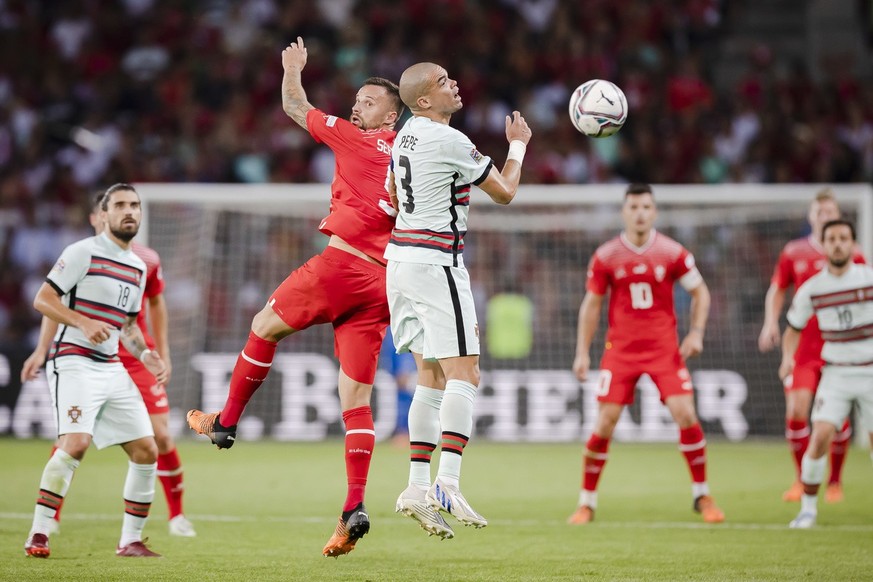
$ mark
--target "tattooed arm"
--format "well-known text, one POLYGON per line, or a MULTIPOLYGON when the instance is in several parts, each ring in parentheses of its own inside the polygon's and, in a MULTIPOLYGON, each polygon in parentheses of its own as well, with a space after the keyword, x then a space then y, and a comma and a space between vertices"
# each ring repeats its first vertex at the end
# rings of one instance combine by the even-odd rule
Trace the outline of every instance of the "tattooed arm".
POLYGON ((129 317, 121 329, 120 340, 129 353, 143 362, 147 369, 155 376, 157 383, 161 384, 165 384, 168 378, 168 369, 163 361, 157 351, 152 350, 148 348, 142 333, 136 322, 136 316, 129 317))
POLYGON ((306 94, 302 86, 301 73, 306 64, 307 52, 302 38, 298 37, 296 43, 292 42, 282 53, 282 61, 284 72, 282 84, 282 102, 285 113, 304 129, 308 129, 306 122, 306 114, 315 107, 307 101, 306 94))

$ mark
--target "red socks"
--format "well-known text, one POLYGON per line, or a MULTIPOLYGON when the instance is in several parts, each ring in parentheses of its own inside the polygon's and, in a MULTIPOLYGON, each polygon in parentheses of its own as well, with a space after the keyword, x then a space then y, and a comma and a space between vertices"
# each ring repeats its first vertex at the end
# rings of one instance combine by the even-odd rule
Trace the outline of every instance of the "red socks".
POLYGON ((159 455, 157 459, 157 475, 163 488, 167 502, 169 517, 171 519, 182 513, 182 504, 183 480, 181 463, 176 448, 167 453, 159 455))
POLYGON ((346 427, 345 446, 345 454, 348 488, 347 496, 342 512, 350 511, 363 502, 369 468, 375 443, 375 433, 371 407, 363 406, 345 411, 342 416, 346 427))
POLYGON ((706 443, 703 431, 699 423, 685 429, 680 429, 680 442, 679 449, 685 457, 694 483, 702 483, 706 481, 706 443))
POLYGON ((831 471, 829 480, 829 484, 841 482, 841 475, 847 452, 849 448, 852 431, 848 418, 840 431, 836 433, 832 442, 830 451, 831 471))
POLYGON ((219 420, 222 426, 229 427, 237 424, 241 415, 250 399, 264 381, 268 374, 275 354, 277 343, 265 340, 250 332, 247 343, 238 357, 232 373, 229 392, 224 409, 220 412, 219 420))
POLYGON ((800 475, 802 458, 808 446, 810 438, 810 428, 807 420, 786 419, 786 429, 785 433, 795 464, 797 477, 799 481, 800 475))
POLYGON ((587 491, 596 491, 601 474, 608 457, 608 453, 609 439, 600 437, 592 433, 587 443, 584 457, 583 466, 582 488, 587 491))

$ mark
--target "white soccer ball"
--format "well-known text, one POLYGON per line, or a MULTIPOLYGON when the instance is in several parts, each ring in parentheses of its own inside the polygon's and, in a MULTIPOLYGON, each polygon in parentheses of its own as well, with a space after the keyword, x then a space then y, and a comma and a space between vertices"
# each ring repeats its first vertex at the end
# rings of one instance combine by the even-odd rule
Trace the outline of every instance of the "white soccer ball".
POLYGON ((599 138, 611 136, 621 129, 627 118, 627 100, 622 90, 612 82, 598 79, 594 79, 584 83, 574 90, 569 100, 569 114, 574 127, 582 133, 590 137, 599 138))

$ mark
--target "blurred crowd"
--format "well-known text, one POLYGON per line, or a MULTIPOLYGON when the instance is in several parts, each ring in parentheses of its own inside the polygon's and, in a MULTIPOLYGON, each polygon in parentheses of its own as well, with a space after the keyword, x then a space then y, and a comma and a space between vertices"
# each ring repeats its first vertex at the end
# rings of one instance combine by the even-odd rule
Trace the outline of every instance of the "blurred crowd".
POLYGON ((721 42, 730 33, 730 3, 723 0, 479 0, 136 0, 100 1, 0 0, 0 340, 15 341, 36 322, 29 300, 64 245, 87 234, 87 194, 115 182, 330 182, 333 170, 332 153, 318 145, 284 115, 280 107, 281 49, 300 34, 310 50, 303 80, 310 102, 328 112, 347 116, 359 85, 367 76, 380 75, 396 81, 407 66, 422 59, 440 63, 458 82, 465 106, 452 121, 501 164, 505 155, 504 116, 515 108, 523 112, 535 133, 525 161, 524 181, 536 183, 596 183, 624 181, 663 183, 778 182, 853 182, 873 179, 873 83, 850 76, 848 67, 835 66, 820 82, 799 62, 785 68, 763 43, 749 54, 747 70, 738 83, 723 88, 715 85, 721 42), (567 119, 567 98, 574 87, 591 78, 611 79, 626 91, 630 109, 628 124, 616 137, 600 141, 581 137, 567 119))

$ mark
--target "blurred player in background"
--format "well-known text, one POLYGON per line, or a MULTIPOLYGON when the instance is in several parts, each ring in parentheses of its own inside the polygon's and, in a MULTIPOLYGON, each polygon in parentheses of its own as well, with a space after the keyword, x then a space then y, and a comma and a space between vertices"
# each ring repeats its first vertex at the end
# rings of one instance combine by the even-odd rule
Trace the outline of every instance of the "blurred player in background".
MULTIPOLYGON (((169 430, 169 403, 165 387, 169 381, 171 374, 168 337, 168 315, 163 293, 164 287, 159 254, 149 247, 133 242, 130 249, 146 263, 146 282, 141 309, 137 317, 137 323, 149 349, 156 349, 166 364, 166 381, 161 385, 141 361, 131 355, 122 343, 118 353, 122 363, 141 393, 150 417, 158 449, 157 476, 163 487, 168 508, 168 528, 171 535, 186 537, 195 537, 196 533, 190 521, 184 516, 182 506, 183 484, 183 472, 176 446, 169 430)), ((58 322, 43 316, 36 348, 24 363, 21 373, 21 382, 34 379, 45 362, 46 356, 58 328, 58 322)), ((105 216, 101 207, 104 193, 95 194, 89 220, 97 236, 105 229, 105 216)), ((54 515, 56 524, 60 521, 61 506, 54 515)), ((56 526, 53 534, 60 529, 56 526)))
POLYGON ((506 117, 505 129, 510 148, 502 173, 495 168, 491 158, 481 155, 467 136, 449 126, 451 115, 463 107, 456 82, 449 78, 445 69, 433 63, 419 63, 405 70, 400 81, 400 96, 414 115, 399 132, 393 152, 389 188, 398 218, 384 257, 388 260, 387 288, 394 344, 400 352, 412 351, 418 370, 418 381, 408 417, 411 454, 408 486, 400 495, 395 509, 415 519, 427 532, 447 539, 454 533, 436 509, 444 510, 466 525, 484 527, 488 521, 474 510, 460 492, 461 458, 473 429, 473 406, 479 382, 479 336, 469 275, 463 263, 463 239, 466 233, 471 187, 475 184, 499 204, 508 204, 515 196, 521 176, 522 160, 532 131, 518 112, 506 117), (442 448, 437 476, 431 485, 430 459, 441 437, 442 448))
MULTIPOLYGON (((809 236, 790 241, 781 252, 765 300, 763 325, 758 342, 760 351, 768 352, 780 344, 779 322, 788 288, 792 286, 796 289, 828 264, 820 241, 824 223, 840 218, 840 209, 832 191, 826 188, 817 194, 810 206, 808 220, 812 231, 809 236)), ((800 479, 801 461, 809 443, 810 435, 809 419, 811 406, 824 362, 821 358, 823 342, 817 326, 817 321, 814 315, 801 334, 799 346, 794 354, 795 362, 792 373, 786 376, 783 381, 786 405, 786 437, 795 463, 796 477, 790 488, 783 493, 783 501, 799 502, 803 489, 800 479)), ((841 475, 851 436, 851 428, 847 420, 831 442, 831 472, 825 495, 826 502, 833 503, 843 500, 841 475)), ((856 251, 853 261, 864 263, 863 256, 856 251)))
POLYGON ((119 342, 154 375, 159 384, 166 383, 168 370, 157 352, 149 348, 136 322, 146 284, 146 264, 130 250, 131 241, 138 232, 142 214, 139 196, 129 184, 116 184, 107 189, 101 205, 106 224, 102 233, 70 245, 64 250, 34 298, 34 308, 60 324, 50 354, 47 370, 58 427, 58 446, 49 459, 42 474, 32 527, 24 550, 29 557, 49 557, 48 538, 56 512, 66 495, 75 472, 93 440, 98 449, 120 444, 130 459, 123 492, 125 511, 116 555, 126 557, 160 557, 144 545, 142 533, 153 500, 158 451, 148 413, 140 395, 117 354, 119 342))
POLYGON ((782 379, 788 377, 798 364, 795 356, 803 337, 803 330, 817 320, 816 329, 824 343, 820 353, 824 363, 811 416, 813 427, 811 438, 801 463, 801 480, 803 488, 800 513, 789 525, 793 528, 809 528, 815 525, 817 517, 817 493, 824 476, 828 446, 850 412, 854 400, 858 402, 865 429, 873 443, 873 317, 873 269, 865 265, 854 264, 855 232, 853 224, 844 220, 832 220, 822 226, 821 239, 828 266, 799 286, 787 315, 788 325, 783 336, 782 359, 779 374, 782 379))
POLYGON ((653 229, 657 211, 651 187, 646 184, 632 184, 627 188, 622 209, 624 232, 597 248, 589 264, 585 296, 579 310, 578 341, 573 370, 579 381, 587 380, 590 367, 590 349, 598 324, 604 297, 609 292, 608 327, 598 386, 599 410, 594 430, 587 443, 584 459, 582 483, 577 510, 568 520, 570 524, 584 524, 593 520, 597 505, 597 485, 608 457, 608 446, 623 408, 633 403, 636 385, 642 373, 648 374, 660 392, 661 398, 679 427, 680 441, 679 448, 686 460, 692 477, 693 508, 708 523, 721 523, 725 516, 712 499, 706 479, 706 441, 695 411, 693 388, 685 360, 701 353, 710 304, 710 294, 691 254, 677 242, 653 229), (690 328, 680 345, 678 339, 673 286, 678 282, 691 295, 690 328))
POLYGON ((207 436, 220 448, 230 448, 236 439, 236 426, 250 398, 267 377, 279 340, 314 324, 333 323, 335 338, 335 351, 340 363, 339 397, 346 430, 345 449, 348 491, 336 531, 322 551, 324 556, 337 557, 352 551, 357 541, 370 530, 370 520, 363 503, 370 462, 376 440, 370 402, 380 348, 389 319, 385 288, 385 268, 382 256, 396 216, 385 188, 391 149, 396 133, 393 128, 403 109, 396 84, 381 78, 368 78, 358 92, 349 121, 322 112, 308 102, 300 77, 307 60, 307 51, 300 37, 282 52, 283 75, 282 98, 284 112, 317 140, 329 146, 337 156, 329 216, 322 221, 319 230, 330 237, 326 250, 293 272, 274 292, 263 309, 254 317, 249 338, 234 367, 224 410, 209 414, 194 409, 187 414, 190 428, 207 436))

